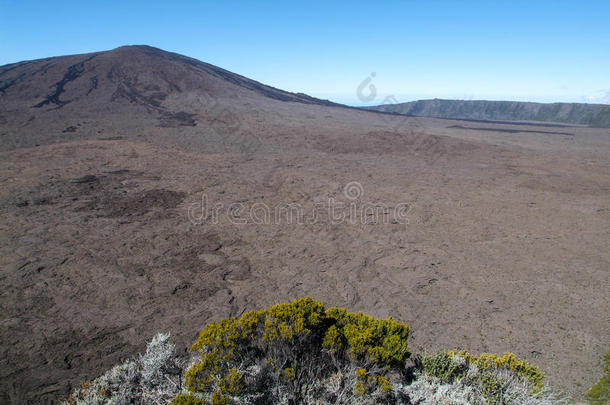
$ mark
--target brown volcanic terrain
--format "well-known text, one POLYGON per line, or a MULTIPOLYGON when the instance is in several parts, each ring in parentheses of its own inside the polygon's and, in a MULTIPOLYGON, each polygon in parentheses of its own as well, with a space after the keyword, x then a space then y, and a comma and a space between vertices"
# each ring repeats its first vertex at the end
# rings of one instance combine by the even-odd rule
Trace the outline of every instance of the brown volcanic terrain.
POLYGON ((540 365, 554 385, 580 395, 596 380, 609 342, 610 194, 610 131, 603 129, 484 123, 395 116, 346 108, 306 96, 280 91, 195 60, 148 47, 123 47, 112 51, 32 61, 0 67, 0 209, 1 351, 1 402, 50 402, 67 394, 73 386, 137 352, 156 331, 168 331, 184 351, 206 322, 307 294, 328 304, 409 321, 414 330, 413 346, 430 348, 464 347, 474 351, 512 351, 540 365), (251 207, 278 207, 296 203, 306 216, 331 198, 338 204, 373 204, 385 213, 401 203, 409 203, 408 224, 366 214, 366 222, 332 221, 326 214, 301 224, 282 219, 261 224, 246 214, 251 207), (189 221, 188 211, 198 215, 202 198, 220 207, 218 220, 189 221), (235 202, 247 224, 232 224, 225 210, 235 202), (343 194, 346 184, 356 181, 364 192, 356 201, 343 194))

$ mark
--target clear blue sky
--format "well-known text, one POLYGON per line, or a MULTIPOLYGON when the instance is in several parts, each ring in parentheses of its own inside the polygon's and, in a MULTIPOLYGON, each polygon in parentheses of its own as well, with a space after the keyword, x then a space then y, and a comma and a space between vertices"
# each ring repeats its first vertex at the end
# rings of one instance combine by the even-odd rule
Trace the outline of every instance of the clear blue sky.
POLYGON ((207 2, 203 1, 165 2, 159 1, 50 1, 0 0, 0 65, 34 58, 111 49, 124 44, 146 44, 191 56, 285 90, 300 92, 352 104, 378 104, 389 94, 401 101, 423 98, 500 99, 542 101, 577 101, 610 103, 610 1, 429 1, 347 2, 313 1, 302 2, 228 1, 207 2), (377 90, 377 98, 364 102, 357 97, 356 88, 374 71, 372 83, 377 90))

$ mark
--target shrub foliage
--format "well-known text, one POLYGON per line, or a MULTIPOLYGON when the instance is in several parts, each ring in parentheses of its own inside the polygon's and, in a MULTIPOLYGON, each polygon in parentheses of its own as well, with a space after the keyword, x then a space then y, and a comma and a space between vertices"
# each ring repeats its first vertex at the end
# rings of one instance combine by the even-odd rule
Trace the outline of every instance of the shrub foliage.
MULTIPOLYGON (((486 353, 479 355, 474 355, 467 352, 468 351, 454 351, 431 353, 423 353, 417 360, 420 375, 428 379, 432 378, 441 384, 462 386, 467 387, 470 393, 485 403, 497 404, 546 403, 541 400, 549 397, 543 390, 543 373, 535 366, 522 359, 517 358, 513 353, 506 353, 502 356, 486 353), (530 402, 538 399, 538 402, 530 402)), ((471 398, 469 402, 475 402, 471 398)))
POLYGON ((231 318, 207 325, 201 332, 192 349, 200 353, 200 358, 186 373, 186 386, 189 391, 209 397, 212 403, 222 404, 237 396, 271 399, 292 404, 302 403, 305 397, 321 396, 319 382, 332 376, 352 375, 340 382, 341 388, 364 394, 378 391, 387 392, 391 390, 391 385, 385 376, 392 371, 399 371, 410 354, 406 347, 410 330, 407 324, 391 319, 376 319, 361 313, 351 313, 339 308, 325 309, 321 303, 309 298, 302 298, 289 303, 278 304, 261 311, 251 311, 238 318, 231 318), (345 388, 346 380, 353 380, 352 386, 345 388))
MULTIPOLYGON (((474 355, 464 351, 452 351, 420 354, 407 364, 411 354, 408 349, 409 325, 392 319, 376 319, 361 313, 352 313, 340 308, 326 308, 320 303, 308 297, 208 324, 200 333, 192 348, 196 356, 187 371, 182 385, 182 361, 176 356, 168 335, 159 334, 150 342, 144 355, 115 367, 104 375, 76 390, 67 402, 73 404, 117 404, 140 403, 184 405, 273 404, 342 404, 346 405, 401 404, 417 405, 448 404, 547 405, 567 402, 548 393, 542 385, 543 374, 534 366, 510 353, 499 356, 492 354, 474 355)), ((603 398, 604 390, 596 388, 593 393, 598 398, 603 398)))
POLYGON ((71 405, 123 404, 137 403, 165 404, 180 393, 183 363, 175 354, 174 345, 169 341, 170 335, 159 333, 148 343, 145 354, 116 366, 98 378, 90 382, 85 382, 67 399, 66 404, 71 405))
POLYGON ((606 404, 610 403, 610 349, 605 356, 604 361, 605 359, 604 373, 605 373, 597 383, 591 388, 587 394, 587 398, 591 405, 599 405, 606 404))

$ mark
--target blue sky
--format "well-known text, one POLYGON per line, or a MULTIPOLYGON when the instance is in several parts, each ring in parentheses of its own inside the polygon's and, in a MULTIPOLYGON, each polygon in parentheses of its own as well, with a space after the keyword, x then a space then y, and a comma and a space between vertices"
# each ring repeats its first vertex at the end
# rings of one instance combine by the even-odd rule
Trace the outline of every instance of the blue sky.
POLYGON ((194 57, 276 87, 356 105, 381 103, 388 95, 401 102, 423 98, 494 99, 543 101, 610 102, 610 1, 399 1, 395 2, 323 1, 291 2, 241 1, 174 1, 50 1, 0 0, 0 65, 34 58, 111 49, 124 44, 146 44, 194 57), (357 87, 369 77, 377 92, 376 97, 357 97, 357 87))

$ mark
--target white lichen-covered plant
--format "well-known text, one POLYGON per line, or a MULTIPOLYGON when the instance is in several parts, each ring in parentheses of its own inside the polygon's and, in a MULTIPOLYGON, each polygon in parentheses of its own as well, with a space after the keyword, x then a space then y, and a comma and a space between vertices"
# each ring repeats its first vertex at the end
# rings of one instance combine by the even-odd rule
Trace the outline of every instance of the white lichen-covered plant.
POLYGON ((179 405, 272 404, 366 405, 383 404, 428 405, 439 404, 464 405, 468 404, 527 405, 563 404, 568 401, 548 392, 542 383, 543 375, 536 367, 510 353, 500 356, 491 354, 473 355, 463 351, 424 353, 414 357, 406 350, 409 327, 405 324, 391 319, 379 320, 360 313, 352 314, 338 308, 326 309, 316 301, 307 298, 276 305, 262 311, 251 311, 238 318, 231 318, 207 325, 193 346, 198 357, 183 374, 184 361, 177 357, 167 334, 159 334, 149 343, 145 354, 115 367, 100 377, 76 390, 67 401, 68 404, 167 404, 179 405))
POLYGON ((99 404, 166 404, 181 392, 184 362, 176 356, 174 345, 169 341, 170 335, 159 333, 148 343, 145 354, 116 366, 98 378, 90 382, 82 383, 80 388, 76 389, 66 402, 68 404, 88 405, 99 404))

